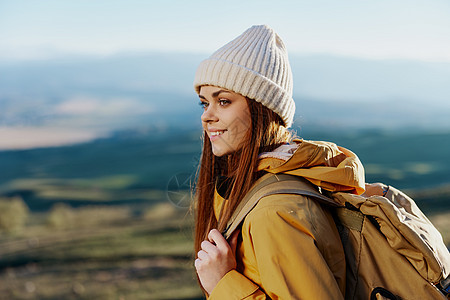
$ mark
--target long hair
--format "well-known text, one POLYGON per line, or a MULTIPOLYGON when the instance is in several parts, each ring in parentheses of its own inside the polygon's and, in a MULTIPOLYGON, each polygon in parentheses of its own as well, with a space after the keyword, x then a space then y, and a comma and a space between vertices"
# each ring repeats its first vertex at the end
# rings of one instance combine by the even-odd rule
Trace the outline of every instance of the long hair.
POLYGON ((207 240, 207 235, 211 229, 216 228, 222 233, 233 212, 255 182, 261 175, 257 173, 258 155, 262 152, 271 151, 282 144, 290 141, 291 135, 284 125, 283 120, 275 113, 258 102, 247 98, 247 102, 251 116, 251 126, 244 139, 244 143, 240 149, 233 153, 222 157, 214 156, 211 143, 206 133, 203 134, 203 148, 198 173, 198 178, 195 193, 196 202, 195 251, 197 252, 201 249, 200 245, 203 240, 207 240), (229 187, 227 193, 228 204, 221 214, 219 221, 217 221, 214 212, 214 192, 218 176, 226 176, 229 181, 229 187))

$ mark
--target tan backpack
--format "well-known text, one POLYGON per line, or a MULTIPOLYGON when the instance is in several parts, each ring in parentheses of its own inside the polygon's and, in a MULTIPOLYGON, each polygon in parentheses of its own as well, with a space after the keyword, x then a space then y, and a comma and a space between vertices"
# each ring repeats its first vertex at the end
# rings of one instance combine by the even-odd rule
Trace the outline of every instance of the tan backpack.
POLYGON ((412 299, 449 299, 450 279, 450 255, 438 231, 420 210, 412 199, 397 189, 391 187, 385 197, 379 196, 364 197, 344 192, 324 193, 316 186, 301 177, 283 174, 266 174, 258 180, 234 212, 223 234, 227 239, 237 227, 238 228, 246 216, 263 197, 274 194, 299 194, 313 198, 329 207, 333 212, 340 235, 346 257, 347 267, 345 299, 412 299))

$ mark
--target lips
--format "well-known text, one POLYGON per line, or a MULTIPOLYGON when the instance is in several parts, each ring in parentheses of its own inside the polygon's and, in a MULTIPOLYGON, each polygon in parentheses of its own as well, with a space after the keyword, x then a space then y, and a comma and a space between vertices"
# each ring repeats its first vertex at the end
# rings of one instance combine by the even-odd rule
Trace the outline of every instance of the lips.
POLYGON ((209 130, 209 136, 211 141, 213 141, 217 139, 226 132, 228 131, 226 130, 219 130, 213 129, 215 130, 209 130))

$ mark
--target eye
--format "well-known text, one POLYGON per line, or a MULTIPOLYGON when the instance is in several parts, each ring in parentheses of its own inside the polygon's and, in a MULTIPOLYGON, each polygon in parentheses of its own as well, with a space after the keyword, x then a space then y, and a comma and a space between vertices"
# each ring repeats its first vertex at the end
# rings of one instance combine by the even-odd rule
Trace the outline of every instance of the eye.
POLYGON ((219 98, 219 102, 220 106, 225 106, 231 103, 231 101, 227 99, 222 99, 224 98, 220 99, 219 98))
POLYGON ((200 101, 199 104, 202 108, 203 110, 204 108, 204 110, 208 107, 209 103, 205 101, 200 101))

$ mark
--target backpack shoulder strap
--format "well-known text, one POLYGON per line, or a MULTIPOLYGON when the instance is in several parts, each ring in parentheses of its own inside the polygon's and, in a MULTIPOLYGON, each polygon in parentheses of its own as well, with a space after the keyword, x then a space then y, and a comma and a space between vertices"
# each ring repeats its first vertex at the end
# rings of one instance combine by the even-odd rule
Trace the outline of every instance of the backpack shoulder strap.
POLYGON ((320 193, 320 189, 305 179, 304 178, 285 174, 274 174, 268 173, 257 180, 253 186, 237 207, 227 224, 226 228, 222 233, 226 239, 236 230, 245 218, 261 199, 267 196, 275 194, 296 194, 311 197, 326 205, 338 207, 339 206, 336 202, 320 193))

